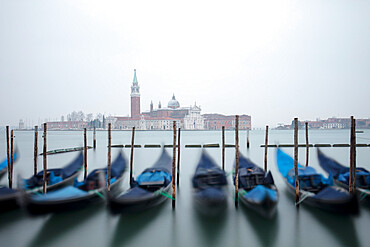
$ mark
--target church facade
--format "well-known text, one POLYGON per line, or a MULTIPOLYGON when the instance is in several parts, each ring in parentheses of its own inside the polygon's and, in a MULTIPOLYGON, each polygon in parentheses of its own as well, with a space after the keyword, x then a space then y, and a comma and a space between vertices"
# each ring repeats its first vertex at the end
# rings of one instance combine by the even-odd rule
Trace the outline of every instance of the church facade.
MULTIPOLYGON (((196 102, 193 106, 185 107, 181 107, 179 102, 176 99, 174 94, 166 107, 162 107, 161 101, 155 110, 152 101, 150 105, 150 111, 146 112, 140 112, 140 88, 135 69, 134 72, 134 76, 131 88, 131 117, 121 117, 117 116, 109 117, 106 121, 111 123, 114 129, 125 130, 131 129, 134 127, 138 130, 169 130, 173 129, 173 122, 176 121, 176 126, 186 130, 202 130, 207 129, 216 130, 221 129, 222 125, 224 125, 226 129, 233 129, 235 116, 227 116, 219 114, 208 114, 202 115, 200 106, 196 106, 196 102)), ((247 115, 242 115, 240 118, 240 129, 251 129, 251 117, 247 115)))

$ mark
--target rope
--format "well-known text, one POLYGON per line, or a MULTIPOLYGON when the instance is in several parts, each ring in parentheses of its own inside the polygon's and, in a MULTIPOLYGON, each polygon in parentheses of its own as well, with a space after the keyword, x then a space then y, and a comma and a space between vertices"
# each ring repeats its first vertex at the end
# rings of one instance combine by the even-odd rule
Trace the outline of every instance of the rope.
POLYGON ((296 206, 303 202, 305 199, 309 197, 314 195, 314 193, 303 191, 301 191, 302 197, 297 203, 295 203, 296 206))
POLYGON ((368 195, 369 194, 366 194, 370 192, 370 190, 362 190, 361 194, 360 195, 360 201, 364 200, 368 195))
POLYGON ((103 196, 100 192, 96 191, 94 193, 100 197, 100 198, 105 199, 104 194, 103 196))
POLYGON ((174 198, 168 193, 162 190, 158 190, 154 192, 154 194, 159 195, 165 196, 166 197, 170 199, 175 201, 177 199, 174 198))
POLYGON ((241 196, 244 196, 248 193, 244 190, 242 190, 237 193, 241 196))

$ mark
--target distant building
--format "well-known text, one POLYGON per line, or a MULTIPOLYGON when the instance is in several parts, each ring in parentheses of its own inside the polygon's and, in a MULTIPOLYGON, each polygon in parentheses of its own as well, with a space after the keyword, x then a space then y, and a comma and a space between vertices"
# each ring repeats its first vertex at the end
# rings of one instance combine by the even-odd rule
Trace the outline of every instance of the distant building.
POLYGON ((23 120, 21 119, 20 118, 19 125, 19 129, 21 130, 25 129, 25 124, 23 120))
POLYGON ((175 126, 185 129, 200 130, 204 130, 204 118, 200 115, 201 107, 196 105, 188 107, 180 107, 180 103, 176 99, 174 94, 169 102, 168 101, 167 107, 163 107, 160 101, 157 109, 154 109, 153 102, 150 103, 150 112, 140 112, 140 87, 137 79, 136 70, 134 70, 134 77, 131 88, 131 117, 124 117, 116 116, 111 120, 114 127, 114 129, 130 129, 134 127, 139 130, 169 130, 173 128, 173 122, 176 121, 177 125, 175 126))
POLYGON ((50 130, 80 130, 85 128, 88 126, 88 122, 84 121, 57 121, 55 122, 47 122, 47 129, 50 130))
MULTIPOLYGON (((314 121, 299 121, 299 126, 300 128, 304 128, 306 122, 308 123, 308 127, 311 129, 349 129, 351 125, 350 120, 350 118, 337 118, 333 117, 325 120, 320 120, 318 119, 314 121)), ((356 128, 361 129, 361 128, 368 129, 370 128, 370 119, 356 119, 356 128)), ((289 125, 280 126, 276 129, 291 129, 293 128, 293 124, 289 125)))
MULTIPOLYGON (((225 129, 235 129, 235 115, 231 115, 213 114, 204 114, 203 116, 205 119, 205 128, 209 130, 218 130, 222 129, 222 126, 225 126, 225 129)), ((251 116, 247 115, 240 115, 239 118, 239 129, 242 130, 250 130, 251 128, 251 116)))

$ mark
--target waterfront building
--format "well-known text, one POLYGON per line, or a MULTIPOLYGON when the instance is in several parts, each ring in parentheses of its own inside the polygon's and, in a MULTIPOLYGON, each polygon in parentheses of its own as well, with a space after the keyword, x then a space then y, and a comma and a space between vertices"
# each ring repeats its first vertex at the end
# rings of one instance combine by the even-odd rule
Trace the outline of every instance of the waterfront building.
MULTIPOLYGON (((204 114, 203 116, 205 119, 205 128, 209 130, 218 130, 222 129, 222 126, 225 126, 225 129, 228 130, 235 129, 235 115, 210 114, 204 114)), ((247 115, 240 115, 239 118, 239 129, 242 130, 250 130, 251 128, 251 116, 247 115)))
POLYGON ((195 130, 195 129, 202 130, 204 129, 204 118, 201 114, 201 108, 195 104, 194 106, 186 107, 181 107, 179 102, 176 98, 174 94, 168 103, 167 107, 163 107, 160 101, 157 109, 155 109, 152 100, 150 104, 150 111, 146 112, 140 112, 140 87, 137 79, 136 70, 134 70, 134 77, 131 88, 131 117, 123 117, 117 116, 110 120, 115 129, 128 130, 134 127, 138 130, 171 130, 173 127, 173 121, 176 121, 176 126, 180 128, 195 130))
MULTIPOLYGON (((88 122, 84 121, 56 121, 54 122, 47 122, 47 129, 50 130, 80 130, 85 128, 88 126, 88 122)), ((39 127, 42 128, 42 126, 39 127)))

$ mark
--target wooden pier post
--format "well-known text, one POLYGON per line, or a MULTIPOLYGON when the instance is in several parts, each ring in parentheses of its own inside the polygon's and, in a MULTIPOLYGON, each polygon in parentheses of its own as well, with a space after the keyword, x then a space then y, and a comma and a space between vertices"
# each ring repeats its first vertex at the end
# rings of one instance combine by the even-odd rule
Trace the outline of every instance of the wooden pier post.
POLYGON ((130 164, 130 186, 132 186, 133 180, 133 163, 134 147, 134 139, 135 131, 135 127, 133 127, 132 130, 132 134, 131 147, 130 164))
POLYGON ((294 118, 294 163, 295 179, 295 183, 296 201, 296 206, 299 207, 299 203, 298 205, 299 199, 299 188, 298 169, 298 118, 294 118))
POLYGON ((353 142, 352 140, 353 144, 353 162, 352 160, 353 164, 352 167, 353 167, 352 184, 353 193, 355 193, 356 189, 356 120, 354 117, 352 121, 353 129, 353 138, 352 136, 353 142))
POLYGON ((44 143, 43 148, 43 193, 46 193, 47 191, 47 155, 46 157, 47 149, 47 123, 44 123, 43 126, 44 129, 43 134, 44 143))
POLYGON ((309 160, 309 146, 308 131, 308 122, 305 122, 306 139, 306 167, 308 166, 309 160))
POLYGON ((225 126, 222 126, 222 169, 224 172, 225 168, 225 126))
POLYGON ((87 130, 88 129, 84 128, 84 179, 86 179, 87 175, 87 130))
POLYGON ((108 123, 108 166, 107 183, 107 191, 110 192, 110 188, 111 172, 111 123, 108 123))
POLYGON ((35 126, 35 133, 34 148, 34 175, 38 174, 37 173, 37 164, 38 148, 38 126, 35 126))
POLYGON ((93 149, 96 149, 96 128, 94 125, 93 134, 93 149))
POLYGON ((350 119, 351 123, 350 140, 350 168, 349 187, 349 192, 354 194, 355 190, 356 170, 356 147, 355 120, 353 116, 352 115, 350 119))
POLYGON ((180 129, 182 128, 179 128, 178 131, 178 145, 177 149, 178 147, 177 151, 178 149, 177 158, 177 178, 176 183, 177 181, 177 186, 179 186, 179 182, 180 170, 180 129))
POLYGON ((10 182, 11 184, 10 176, 11 178, 10 167, 11 169, 10 160, 10 153, 9 138, 9 126, 6 126, 6 131, 7 147, 7 155, 8 171, 8 175, 9 187, 11 186, 10 182))
POLYGON ((250 146, 249 135, 249 129, 247 129, 247 148, 248 150, 250 146))
POLYGON ((13 152, 14 134, 12 129, 11 132, 11 141, 10 146, 11 144, 10 159, 10 188, 12 188, 13 178, 13 152))
POLYGON ((235 149, 236 153, 235 178, 235 206, 238 207, 238 188, 239 180, 238 182, 239 176, 239 138, 238 134, 239 122, 239 117, 240 116, 236 115, 235 122, 235 149))
POLYGON ((266 129, 265 142, 265 150, 264 165, 264 169, 266 173, 267 171, 267 160, 268 144, 268 125, 266 125, 266 129))
POLYGON ((173 210, 175 208, 176 192, 175 182, 176 178, 175 176, 176 174, 176 121, 174 121, 173 124, 173 151, 172 168, 172 192, 173 192, 172 196, 173 198, 172 202, 172 206, 173 210))

